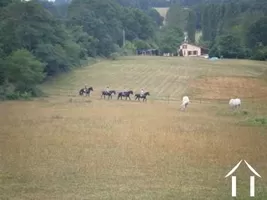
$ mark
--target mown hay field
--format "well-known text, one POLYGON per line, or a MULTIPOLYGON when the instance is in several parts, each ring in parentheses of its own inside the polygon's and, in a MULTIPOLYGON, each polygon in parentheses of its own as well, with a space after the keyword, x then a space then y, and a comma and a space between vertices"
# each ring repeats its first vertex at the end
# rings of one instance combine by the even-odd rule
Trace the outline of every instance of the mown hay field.
MULTIPOLYGON (((114 61, 102 61, 90 66, 82 68, 55 78, 42 86, 49 97, 28 101, 1 102, 0 107, 1 112, 0 123, 0 199, 65 199, 114 199, 118 200, 133 199, 140 200, 213 199, 231 199, 231 177, 223 178, 240 160, 245 159, 262 177, 256 179, 255 199, 267 199, 267 127, 264 120, 267 115, 267 82, 262 78, 267 68, 266 62, 260 62, 241 60, 225 60, 211 61, 199 58, 153 57, 139 56, 141 57, 127 57, 114 61), (138 93, 142 86, 151 93, 146 102, 118 100, 114 96, 112 100, 100 99, 100 92, 107 86, 114 90, 131 89, 138 93), (241 111, 231 112, 228 107, 229 98, 237 96, 242 100, 241 111), (180 100, 185 93, 193 101, 186 112, 179 111, 180 100), (93 87, 94 91, 89 98, 78 96, 78 92, 85 84, 93 87), (256 124, 256 118, 263 119, 261 123, 256 124)), ((249 177, 251 173, 244 163, 237 169, 237 199, 249 199, 249 177)))

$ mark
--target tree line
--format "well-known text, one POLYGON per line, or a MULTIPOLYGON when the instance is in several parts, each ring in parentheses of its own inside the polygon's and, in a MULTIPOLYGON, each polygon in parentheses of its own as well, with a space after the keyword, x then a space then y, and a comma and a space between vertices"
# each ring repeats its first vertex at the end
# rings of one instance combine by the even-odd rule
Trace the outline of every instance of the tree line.
POLYGON ((135 53, 136 49, 158 48, 163 52, 177 53, 177 47, 183 42, 185 30, 188 34, 189 41, 210 48, 209 55, 230 58, 247 58, 261 60, 267 60, 267 4, 266 0, 186 0, 173 0, 169 1, 163 0, 107 0, 103 1, 95 0, 56 0, 52 3, 45 0, 33 0, 29 1, 13 0, 0 0, 0 98, 16 99, 16 98, 41 95, 41 91, 37 88, 38 84, 53 76, 87 64, 99 56, 114 59, 119 55, 129 55, 135 53), (167 24, 163 26, 163 19, 153 7, 170 6, 166 18, 167 24), (202 35, 199 41, 195 40, 196 31, 201 31, 202 35), (125 38, 122 37, 125 32, 125 38))
POLYGON ((202 30, 202 38, 203 44, 206 44, 210 49, 209 55, 214 56, 220 56, 228 58, 249 58, 259 60, 267 60, 267 42, 266 38, 267 32, 267 2, 263 0, 240 0, 238 1, 229 1, 223 4, 213 4, 205 5, 201 8, 202 18, 201 28, 202 30))
POLYGON ((114 58, 117 54, 126 55, 134 52, 136 48, 144 48, 156 46, 155 41, 156 33, 163 20, 155 10, 151 9, 144 11, 135 7, 124 7, 114 0, 107 0, 103 1, 95 0, 57 0, 54 2, 49 2, 45 0, 22 1, 18 0, 0 0, 0 97, 3 98, 13 99, 30 96, 38 96, 42 92, 35 86, 37 85, 50 77, 58 74, 86 64, 93 58, 99 56, 114 58), (125 46, 122 48, 123 40, 123 31, 125 31, 125 46))
POLYGON ((176 27, 179 29, 188 33, 189 42, 198 44, 205 47, 209 48, 209 55, 213 56, 229 58, 242 58, 260 60, 267 60, 267 43, 266 39, 267 31, 267 0, 226 0, 222 1, 218 0, 200 1, 195 0, 185 1, 180 0, 180 3, 177 3, 171 6, 167 14, 167 25, 176 27), (200 41, 197 41, 195 36, 197 31, 201 32, 202 34, 200 41), (188 5, 186 7, 181 5, 188 5))

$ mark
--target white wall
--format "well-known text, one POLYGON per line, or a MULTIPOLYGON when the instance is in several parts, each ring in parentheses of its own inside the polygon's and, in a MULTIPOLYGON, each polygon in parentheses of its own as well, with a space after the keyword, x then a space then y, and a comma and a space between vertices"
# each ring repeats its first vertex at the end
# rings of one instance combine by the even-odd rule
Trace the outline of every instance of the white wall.
POLYGON ((184 56, 201 56, 201 48, 199 47, 188 44, 183 44, 181 45, 179 50, 182 50, 184 56), (187 48, 185 49, 183 49, 183 45, 187 45, 187 48), (193 55, 193 51, 197 51, 197 54, 195 55, 193 55), (188 54, 189 51, 191 51, 191 55, 188 54))

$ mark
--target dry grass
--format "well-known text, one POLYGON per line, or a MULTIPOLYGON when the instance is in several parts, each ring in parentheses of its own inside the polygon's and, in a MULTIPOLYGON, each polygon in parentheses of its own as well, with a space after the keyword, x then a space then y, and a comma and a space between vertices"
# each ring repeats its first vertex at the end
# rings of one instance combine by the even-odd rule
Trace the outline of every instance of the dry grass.
MULTIPOLYGON (((226 60, 215 62, 198 59, 151 57, 132 57, 112 62, 105 61, 60 77, 49 84, 43 86, 46 91, 54 96, 29 102, 9 102, 1 103, 0 132, 0 199, 112 199, 120 200, 131 199, 146 200, 171 199, 230 199, 230 180, 223 177, 241 158, 247 160, 263 177, 256 180, 256 199, 267 199, 267 164, 266 127, 239 126, 238 122, 245 116, 218 115, 218 111, 228 110, 227 103, 222 104, 215 101, 198 103, 191 95, 193 101, 187 112, 178 112, 179 101, 160 101, 170 93, 172 99, 180 99, 187 90, 188 83, 199 77, 215 75, 219 77, 240 76, 259 77, 264 70, 266 63, 246 61, 236 61, 226 60), (146 104, 132 101, 99 100, 99 92, 107 85, 116 89, 123 89, 123 86, 136 90, 143 86, 153 94, 146 104), (93 86, 95 90, 91 97, 77 97, 77 91, 85 83, 93 86), (66 95, 76 95, 72 97, 66 95)), ((249 181, 247 169, 242 165, 237 173, 238 181, 238 195, 244 200, 249 194, 249 181)), ((267 104, 247 102, 245 105, 249 112, 266 114, 267 104)), ((210 79, 217 89, 220 82, 210 79)), ((200 83, 201 89, 206 85, 200 83)))
POLYGON ((258 100, 263 99, 267 100, 267 85, 264 80, 260 80, 256 78, 240 77, 214 77, 210 78, 199 79, 195 81, 192 81, 191 86, 200 93, 194 97, 208 99, 224 99, 228 100, 230 97, 234 98, 236 97, 246 99, 250 98, 254 98, 258 100))

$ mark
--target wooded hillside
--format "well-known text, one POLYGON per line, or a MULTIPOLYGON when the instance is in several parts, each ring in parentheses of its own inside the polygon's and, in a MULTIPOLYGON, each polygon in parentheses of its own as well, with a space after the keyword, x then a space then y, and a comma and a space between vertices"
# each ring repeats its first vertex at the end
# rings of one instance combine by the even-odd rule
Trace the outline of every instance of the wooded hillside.
POLYGON ((163 0, 107 0, 103 1, 95 0, 57 0, 50 2, 43 0, 22 1, 18 0, 0 0, 0 98, 15 99, 23 96, 38 96, 41 92, 35 87, 47 78, 86 64, 95 57, 100 56, 114 59, 119 55, 129 55, 135 53, 135 49, 158 48, 163 52, 177 53, 177 47, 183 42, 185 30, 188 34, 190 43, 196 43, 195 38, 196 31, 202 31, 202 36, 199 42, 202 46, 207 46, 210 50, 209 55, 228 58, 242 58, 262 60, 267 60, 267 0, 200 0, 173 0, 169 1, 163 0), (151 7, 170 6, 166 19, 167 24, 160 28, 163 24, 163 19, 157 11, 151 7), (122 37, 125 32, 125 38, 122 37))
POLYGON ((127 7, 123 7, 113 0, 107 0, 103 1, 95 0, 72 0, 69 4, 69 1, 60 0, 53 3, 43 0, 35 0, 24 2, 17 0, 10 1, 6 0, 0 0, 0 7, 0 96, 3 98, 17 98, 22 95, 30 95, 37 96, 40 92, 35 86, 43 81, 48 77, 64 72, 88 63, 89 59, 97 56, 112 57, 119 53, 124 55, 133 52, 137 48, 146 47, 152 45, 154 40, 157 29, 162 22, 158 13, 153 10, 149 10, 145 12, 137 8, 127 7), (123 30, 125 30, 125 36, 126 42, 125 49, 122 49, 123 39, 123 30))

